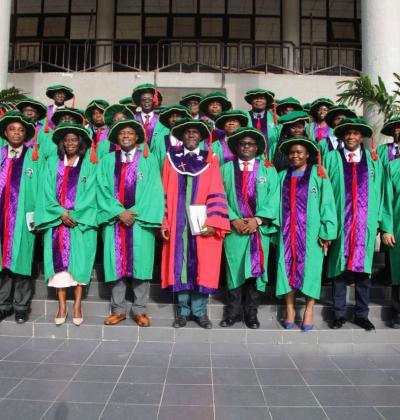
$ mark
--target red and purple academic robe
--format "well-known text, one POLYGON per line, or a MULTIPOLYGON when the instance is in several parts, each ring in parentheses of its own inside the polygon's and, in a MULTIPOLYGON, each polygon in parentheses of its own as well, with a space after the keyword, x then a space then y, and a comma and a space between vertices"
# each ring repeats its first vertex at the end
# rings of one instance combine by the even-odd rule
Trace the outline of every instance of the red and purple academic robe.
POLYGON ((171 238, 163 243, 161 276, 162 280, 162 288, 177 292, 187 290, 194 290, 204 293, 215 293, 218 288, 223 238, 230 230, 230 225, 226 200, 217 156, 213 154, 213 159, 211 165, 206 162, 208 152, 200 151, 199 155, 184 155, 183 151, 177 152, 170 150, 164 163, 162 177, 165 195, 165 212, 163 224, 163 228, 169 228, 171 238), (207 217, 205 225, 216 228, 216 234, 210 237, 202 236, 192 236, 186 215, 186 207, 191 204, 206 205, 207 211, 207 217))

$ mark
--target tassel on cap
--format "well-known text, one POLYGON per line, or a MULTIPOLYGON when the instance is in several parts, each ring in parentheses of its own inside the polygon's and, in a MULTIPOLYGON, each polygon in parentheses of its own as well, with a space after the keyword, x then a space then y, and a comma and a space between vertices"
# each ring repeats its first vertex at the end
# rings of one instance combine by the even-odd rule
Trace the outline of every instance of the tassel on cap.
POLYGON ((158 107, 159 106, 159 102, 158 91, 156 88, 153 95, 153 103, 155 107, 158 107))
POLYGON ((213 129, 211 132, 209 146, 206 162, 209 164, 213 163, 212 162, 213 156, 212 145, 215 139, 215 132, 213 129))
POLYGON ((277 124, 278 122, 277 112, 276 107, 276 100, 274 97, 273 102, 273 112, 274 124, 277 124))
POLYGON ((377 161, 379 159, 377 154, 376 151, 375 141, 374 137, 374 133, 373 132, 371 139, 371 156, 374 161, 377 161))
POLYGON ((328 178, 327 177, 326 173, 322 165, 322 161, 321 152, 322 151, 318 150, 318 170, 317 172, 318 176, 324 179, 328 178))
POLYGON ((268 168, 269 167, 274 167, 274 164, 271 162, 269 160, 267 156, 268 155, 265 155, 264 166, 268 168))
POLYGON ((84 126, 88 125, 88 123, 85 117, 83 117, 82 125, 84 126))
POLYGON ((39 154, 37 140, 37 132, 35 128, 34 140, 34 144, 33 148, 32 159, 33 161, 37 161, 39 157, 39 154))

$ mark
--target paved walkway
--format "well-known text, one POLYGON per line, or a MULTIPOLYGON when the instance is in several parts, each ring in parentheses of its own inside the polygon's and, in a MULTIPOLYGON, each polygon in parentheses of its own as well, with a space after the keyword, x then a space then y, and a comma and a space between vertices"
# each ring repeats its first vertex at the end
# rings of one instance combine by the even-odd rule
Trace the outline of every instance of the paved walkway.
POLYGON ((323 346, 313 345, 270 345, 219 343, 104 342, 93 340, 67 340, 9 337, 1 336, 0 341, 0 420, 26 420, 43 419, 66 420, 116 419, 147 420, 342 420, 400 420, 400 345, 367 345, 335 344, 323 346))

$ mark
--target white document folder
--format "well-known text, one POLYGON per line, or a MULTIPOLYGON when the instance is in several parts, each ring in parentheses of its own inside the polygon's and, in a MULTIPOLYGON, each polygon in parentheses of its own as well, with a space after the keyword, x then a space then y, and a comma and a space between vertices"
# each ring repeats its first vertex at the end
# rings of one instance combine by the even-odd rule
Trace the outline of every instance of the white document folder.
POLYGON ((187 215, 192 235, 197 236, 195 235, 200 235, 205 232, 204 227, 207 217, 207 209, 206 205, 189 205, 186 210, 187 210, 187 215))

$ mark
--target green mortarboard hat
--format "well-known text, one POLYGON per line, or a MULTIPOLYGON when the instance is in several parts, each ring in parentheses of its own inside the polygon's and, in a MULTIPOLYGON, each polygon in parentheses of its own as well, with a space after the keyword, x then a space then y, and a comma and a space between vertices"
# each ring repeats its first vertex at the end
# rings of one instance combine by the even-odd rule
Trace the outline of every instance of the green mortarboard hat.
POLYGON ((145 93, 150 93, 154 95, 157 91, 157 95, 158 103, 154 105, 156 106, 160 106, 163 98, 162 95, 155 85, 150 83, 145 83, 139 85, 135 87, 132 93, 132 99, 134 103, 138 106, 140 105, 140 99, 142 94, 145 93))
POLYGON ((259 88, 255 88, 247 91, 245 96, 244 99, 245 99, 247 103, 251 104, 253 98, 261 95, 265 97, 267 101, 267 105, 271 105, 273 103, 275 95, 274 93, 268 90, 259 88))
POLYGON ((5 133, 7 126, 12 123, 17 122, 21 124, 25 127, 26 133, 25 141, 29 141, 34 137, 35 133, 35 124, 33 120, 29 117, 23 114, 19 111, 7 111, 0 119, 0 136, 6 139, 5 133))
POLYGON ((62 141, 65 136, 70 133, 76 134, 76 135, 81 137, 86 143, 89 148, 91 144, 91 139, 90 135, 88 131, 84 126, 80 124, 76 124, 69 122, 63 122, 58 125, 53 132, 52 139, 55 144, 57 144, 62 141))
POLYGON ((168 118, 173 114, 180 114, 182 119, 183 118, 190 118, 191 116, 190 110, 184 106, 179 104, 174 104, 167 107, 166 107, 159 112, 159 121, 166 127, 168 127, 168 118))
POLYGON ((29 106, 37 110, 37 111, 39 115, 38 120, 40 120, 46 117, 47 113, 47 107, 42 103, 34 99, 30 98, 24 98, 17 101, 16 106, 17 109, 22 112, 25 107, 29 106))
POLYGON ((249 127, 239 127, 232 135, 228 136, 227 143, 229 148, 233 154, 237 155, 236 147, 237 143, 242 139, 246 137, 249 137, 253 139, 257 142, 257 156, 263 154, 265 150, 266 146, 266 141, 263 133, 255 128, 249 127))
POLYGON ((293 137, 289 137, 285 139, 280 143, 279 147, 279 151, 287 156, 291 147, 292 146, 298 144, 304 146, 312 156, 317 156, 319 150, 317 144, 312 140, 304 136, 295 136, 293 137))
POLYGON ((208 113, 208 105, 213 102, 215 101, 219 102, 222 106, 222 110, 225 111, 231 109, 232 105, 230 101, 228 99, 225 93, 221 92, 212 92, 204 96, 200 102, 200 109, 206 116, 208 113))
POLYGON ((201 137, 201 141, 205 140, 206 138, 210 137, 211 133, 211 129, 208 124, 204 121, 199 119, 185 118, 176 121, 175 126, 171 130, 171 134, 178 139, 182 140, 185 130, 192 128, 199 130, 201 137))
POLYGON ((187 103, 192 100, 197 100, 199 103, 203 98, 205 96, 199 93, 190 93, 185 95, 181 98, 181 99, 179 103, 184 106, 187 106, 187 103))
POLYGON ((109 141, 115 144, 118 144, 118 135, 121 130, 127 127, 134 129, 138 136, 137 144, 142 144, 145 140, 145 132, 143 126, 135 119, 131 118, 131 119, 117 121, 112 124, 109 131, 108 137, 109 141))
POLYGON ((334 105, 329 108, 329 109, 327 114, 325 118, 326 123, 331 127, 333 127, 333 120, 339 115, 345 115, 346 118, 357 118, 357 116, 355 112, 350 109, 345 105, 334 105))
POLYGON ((310 112, 312 113, 316 112, 319 107, 324 105, 328 107, 329 108, 334 105, 334 103, 331 99, 327 98, 318 98, 312 102, 310 108, 310 112))
POLYGON ((69 115, 73 116, 76 120, 78 124, 82 125, 85 117, 84 111, 77 108, 64 107, 60 108, 57 108, 53 114, 51 118, 52 122, 57 126, 61 117, 64 115, 69 115))
POLYGON ((95 109, 98 109, 104 112, 107 107, 110 106, 108 102, 102 99, 93 99, 88 105, 85 111, 85 115, 86 119, 90 122, 92 122, 92 114, 95 109))
POLYGON ((359 118, 345 118, 336 126, 334 130, 334 134, 337 138, 342 139, 344 135, 347 131, 352 129, 360 131, 364 137, 371 137, 373 133, 372 127, 364 120, 359 118))
POLYGON ((392 136, 393 138, 393 131, 396 126, 400 126, 400 116, 395 116, 384 122, 383 129, 382 127, 381 133, 387 136, 392 136))
POLYGON ((240 123, 242 127, 247 127, 249 123, 249 121, 248 114, 240 110, 230 110, 223 112, 218 115, 215 121, 215 126, 220 129, 223 130, 224 125, 227 121, 232 120, 238 120, 240 123))
POLYGON ((69 87, 64 85, 52 85, 48 87, 46 91, 46 96, 50 98, 51 99, 53 99, 55 93, 59 91, 61 91, 65 92, 66 96, 66 100, 69 100, 73 98, 74 94, 72 88, 69 87))
POLYGON ((106 125, 111 126, 113 123, 113 119, 114 115, 121 112, 122 113, 129 119, 134 118, 134 114, 131 109, 126 106, 127 105, 117 104, 113 104, 106 108, 104 112, 104 120, 106 125))
POLYGON ((300 121, 308 122, 310 117, 309 118, 309 114, 303 111, 293 111, 279 117, 278 122, 278 124, 283 125, 288 125, 293 124, 300 121))
POLYGON ((285 106, 290 106, 294 108, 294 110, 301 111, 303 111, 303 107, 300 102, 296 99, 292 97, 288 97, 277 101, 276 109, 279 114, 280 112, 280 111, 284 109, 285 106))

